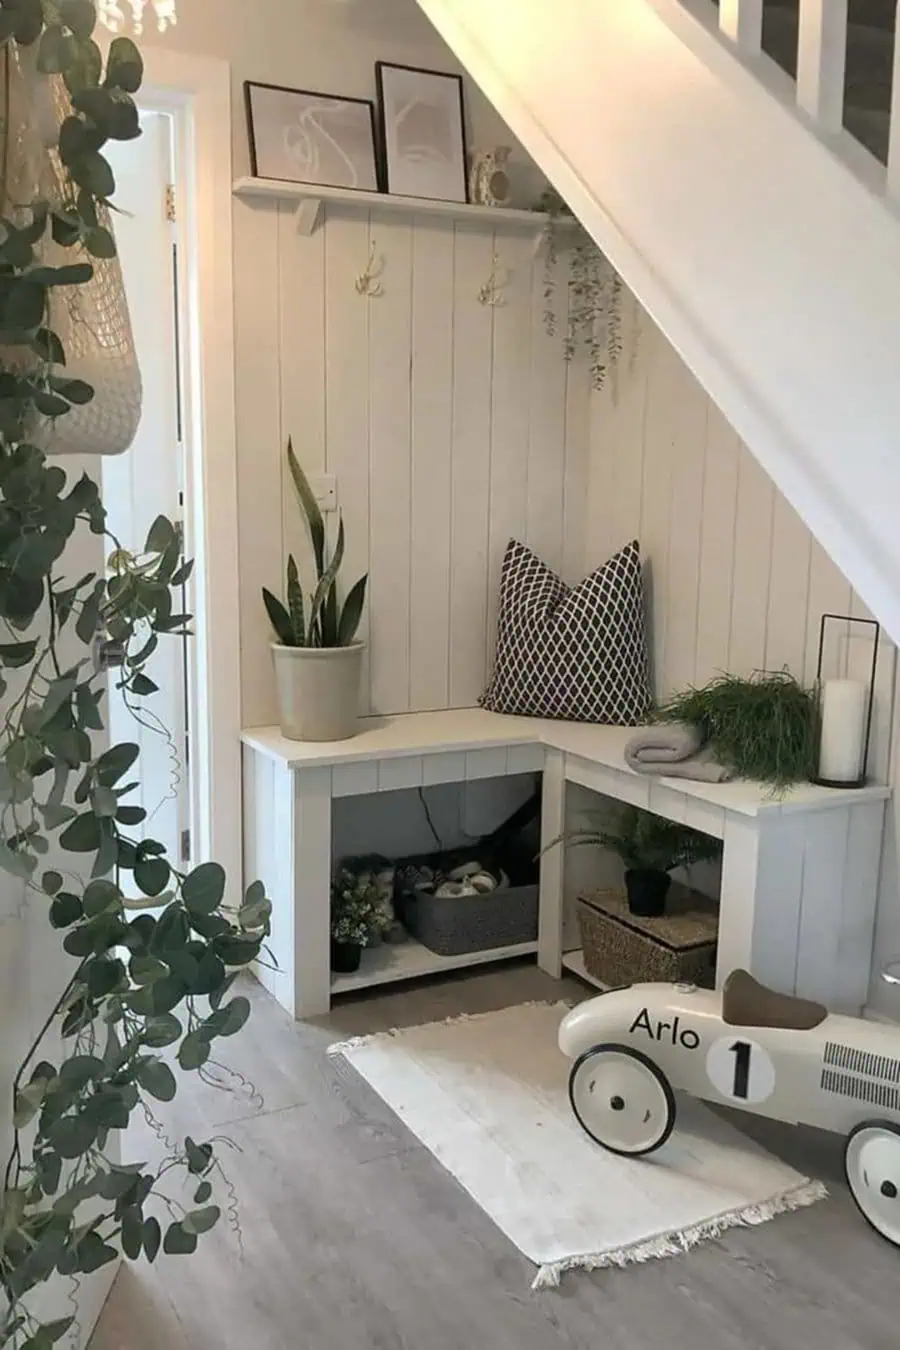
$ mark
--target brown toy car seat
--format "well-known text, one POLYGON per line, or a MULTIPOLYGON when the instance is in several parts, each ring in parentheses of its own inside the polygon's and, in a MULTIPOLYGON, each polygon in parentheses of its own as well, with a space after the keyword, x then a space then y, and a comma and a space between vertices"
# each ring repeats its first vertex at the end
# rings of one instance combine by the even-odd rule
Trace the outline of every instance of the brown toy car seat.
POLYGON ((776 992, 757 981, 746 970, 736 969, 728 976, 723 987, 722 1006, 722 1020, 730 1026, 809 1030, 821 1024, 828 1015, 827 1008, 818 1002, 776 992))

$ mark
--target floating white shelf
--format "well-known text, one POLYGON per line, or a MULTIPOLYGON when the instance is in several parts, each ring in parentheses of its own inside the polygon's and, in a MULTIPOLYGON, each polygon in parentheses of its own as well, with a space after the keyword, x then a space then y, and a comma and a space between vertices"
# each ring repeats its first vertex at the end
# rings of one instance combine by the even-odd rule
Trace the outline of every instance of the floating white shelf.
POLYGON ((562 961, 564 969, 605 993, 610 987, 587 972, 585 964, 582 949, 577 949, 563 954, 562 961))
POLYGON ((536 953, 538 943, 532 942, 450 957, 439 956, 411 938, 402 944, 386 944, 363 952, 362 962, 359 970, 353 974, 337 975, 332 978, 332 995, 340 994, 391 983, 536 953))
POLYGON ((297 203, 297 233, 308 236, 316 230, 321 222, 325 205, 331 202, 363 213, 374 210, 405 215, 430 215, 453 219, 480 222, 493 228, 527 231, 539 237, 547 226, 548 216, 542 212, 502 207, 492 207, 439 200, 315 185, 301 184, 246 176, 234 182, 234 195, 244 200, 263 199, 297 203))

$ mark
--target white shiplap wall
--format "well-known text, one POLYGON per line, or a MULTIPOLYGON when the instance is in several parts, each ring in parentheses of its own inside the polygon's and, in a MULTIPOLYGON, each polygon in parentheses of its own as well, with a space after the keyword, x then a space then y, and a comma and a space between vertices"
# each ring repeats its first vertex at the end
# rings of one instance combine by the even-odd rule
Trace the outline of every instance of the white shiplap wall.
MULTIPOLYGON (((656 692, 660 697, 691 684, 702 684, 724 669, 737 674, 787 667, 802 680, 814 678, 822 611, 868 615, 847 582, 714 405, 658 328, 629 301, 625 313, 625 356, 607 390, 592 397, 591 446, 585 567, 594 566, 628 539, 638 537, 647 560, 656 692), (640 333, 635 355, 634 328, 640 333)), ((879 662, 872 769, 883 781, 888 777, 896 654, 885 640, 879 662)), ((847 642, 847 664, 862 668, 872 652, 867 636, 847 642)))
MULTIPOLYGON (((739 673, 786 666, 807 680, 813 673, 822 610, 866 614, 846 581, 650 320, 628 299, 624 319, 625 357, 607 392, 591 396, 584 366, 566 366, 559 343, 543 331, 543 263, 533 258, 533 238, 465 223, 383 216, 374 204, 367 218, 333 213, 311 239, 297 236, 289 207, 235 202, 242 649, 245 726, 276 721, 267 626, 259 599, 260 586, 280 587, 288 550, 306 556, 303 526, 283 466, 283 444, 290 433, 308 471, 335 473, 348 536, 346 579, 371 571, 371 593, 364 631, 369 647, 363 695, 369 711, 384 712, 472 705, 484 685, 492 646, 500 563, 510 534, 523 537, 572 580, 631 538, 639 537, 648 561, 656 687, 661 695, 726 669, 739 673), (353 285, 374 247, 383 264, 381 297, 365 300, 353 285), (478 291, 494 269, 508 280, 500 307, 479 305, 478 291)), ((900 946, 897 863, 900 817, 889 816, 873 971, 900 946)), ((880 663, 872 770, 890 779, 896 654, 886 645, 880 663)), ((893 1016, 900 1010, 875 981, 872 1002, 893 1016)), ((847 663, 865 665, 867 650, 856 643, 847 663)))
MULTIPOLYGON (((828 611, 867 617, 867 611, 825 551, 753 458, 657 327, 629 299, 624 314, 625 356, 609 389, 592 397, 585 569, 594 566, 631 537, 639 537, 647 562, 652 620, 655 685, 659 697, 690 684, 702 684, 724 669, 739 674, 785 666, 807 682, 814 678, 821 613, 828 611)), ((900 836, 900 804, 895 802, 888 813, 880 880, 878 922, 873 958, 872 1005, 900 1021, 900 1000, 877 979, 883 962, 900 952, 900 890, 897 859, 900 836)), ((900 747, 900 704, 895 699, 896 650, 885 641, 878 667, 875 722, 870 770, 879 780, 897 782, 900 747)), ((853 639, 846 656, 848 671, 864 673, 872 652, 866 640, 853 639)))
POLYGON ((543 328, 543 262, 534 258, 534 234, 506 228, 493 232, 480 224, 383 215, 374 204, 367 217, 330 209, 325 225, 309 238, 297 236, 290 204, 235 202, 235 226, 241 583, 244 725, 276 721, 267 624, 259 596, 262 585, 281 591, 288 551, 307 561, 304 526, 284 469, 284 446, 289 434, 308 473, 335 473, 347 534, 346 585, 367 569, 370 574, 364 704, 374 713, 470 706, 483 689, 491 655, 501 560, 510 536, 526 539, 567 576, 578 576, 583 564, 590 404, 587 370, 562 360, 561 339, 548 337, 543 328), (365 299, 354 286, 373 248, 381 266, 382 295, 365 299), (504 284, 502 305, 481 305, 477 293, 494 271, 504 284))

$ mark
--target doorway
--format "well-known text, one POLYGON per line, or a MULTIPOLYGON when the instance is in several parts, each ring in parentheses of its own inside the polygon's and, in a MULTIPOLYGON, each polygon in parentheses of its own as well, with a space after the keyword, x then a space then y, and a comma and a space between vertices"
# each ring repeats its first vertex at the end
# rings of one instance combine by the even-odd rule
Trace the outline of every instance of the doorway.
MULTIPOLYGON (((145 76, 140 107, 169 116, 175 143, 176 231, 180 263, 180 365, 186 373, 182 417, 186 543, 188 555, 196 559, 190 610, 196 615, 191 646, 193 679, 188 701, 191 731, 190 821, 193 863, 214 859, 222 864, 232 885, 240 884, 242 870, 239 629, 232 226, 232 84, 230 66, 220 59, 179 52, 166 45, 144 46, 145 76)), ((110 1285, 101 1277, 85 1285, 81 1322, 91 1329, 110 1285)), ((110 36, 98 31, 98 42, 107 43, 110 36)))
MULTIPOLYGON (((142 416, 136 437, 128 453, 103 460, 103 492, 111 533, 129 550, 139 552, 155 519, 163 515, 185 533, 186 473, 182 410, 185 374, 181 360, 178 238, 176 228, 175 118, 167 112, 141 109, 142 136, 134 141, 110 144, 106 150, 117 181, 115 231, 143 385, 142 416)), ((112 742, 130 741, 140 745, 141 776, 134 800, 148 813, 140 833, 159 841, 178 867, 191 861, 191 807, 189 715, 190 690, 195 681, 192 639, 163 636, 145 669, 158 691, 145 699, 126 698, 121 689, 114 648, 109 672, 108 719, 112 742)), ((191 613, 192 600, 188 583, 177 609, 191 613)))
MULTIPOLYGON (((180 817, 188 816, 192 865, 214 859, 222 864, 232 886, 240 885, 242 874, 241 719, 233 282, 232 202, 232 84, 230 66, 220 59, 184 53, 164 43, 144 46, 145 80, 139 99, 143 115, 161 114, 168 118, 174 144, 175 222, 169 221, 177 243, 179 319, 176 362, 181 371, 181 465, 186 553, 196 562, 186 609, 195 616, 187 675, 185 734, 189 725, 190 777, 180 785, 180 817)), ((157 449, 149 476, 140 482, 154 487, 163 462, 157 449)), ((149 195, 143 183, 137 219, 148 211, 149 195)), ((184 675, 170 684, 184 697, 184 675)), ((170 722, 177 744, 181 724, 170 722)), ((127 143, 125 156, 142 142, 127 143)))

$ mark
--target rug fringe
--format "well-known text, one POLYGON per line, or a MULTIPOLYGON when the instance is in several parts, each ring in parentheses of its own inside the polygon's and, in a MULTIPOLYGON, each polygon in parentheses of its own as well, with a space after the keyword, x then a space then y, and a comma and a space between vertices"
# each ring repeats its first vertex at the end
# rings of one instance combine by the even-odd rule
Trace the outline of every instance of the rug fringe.
POLYGON ((461 1014, 435 1020, 429 1023, 415 1024, 405 1027, 397 1027, 337 1042, 327 1047, 326 1055, 337 1057, 366 1045, 385 1036, 395 1037, 411 1030, 429 1030, 436 1027, 467 1022, 475 1022, 494 1017, 499 1013, 509 1011, 543 1007, 558 1009, 561 1016, 572 1009, 572 1002, 567 1000, 532 1000, 523 1004, 515 1004, 508 1007, 475 1014, 461 1014))
POLYGON ((589 1271, 614 1267, 621 1268, 631 1264, 683 1254, 702 1241, 716 1238, 729 1229, 760 1225, 781 1214, 809 1206, 827 1197, 829 1191, 821 1181, 808 1181, 771 1200, 723 1215, 680 1231, 675 1231, 613 1251, 578 1256, 541 1266, 532 1284, 533 1290, 559 1287, 562 1275, 573 1270, 589 1271))

